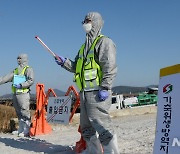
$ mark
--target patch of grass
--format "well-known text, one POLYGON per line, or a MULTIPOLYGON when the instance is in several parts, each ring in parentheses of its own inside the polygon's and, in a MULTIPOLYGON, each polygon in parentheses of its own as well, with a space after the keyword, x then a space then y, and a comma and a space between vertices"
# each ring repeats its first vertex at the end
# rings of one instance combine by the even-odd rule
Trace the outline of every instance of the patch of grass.
MULTIPOLYGON (((7 133, 9 133, 17 129, 18 127, 18 122, 16 122, 17 120, 14 121, 13 119, 16 119, 17 117, 15 110, 13 106, 10 106, 0 104, 0 132, 7 133), (11 121, 11 125, 10 123, 11 121)), ((32 117, 34 116, 35 110, 30 110, 31 116, 32 117)))
POLYGON ((16 113, 14 107, 10 106, 2 105, 0 105, 0 132, 6 133, 11 131, 10 124, 10 119, 13 118, 17 118, 16 113))

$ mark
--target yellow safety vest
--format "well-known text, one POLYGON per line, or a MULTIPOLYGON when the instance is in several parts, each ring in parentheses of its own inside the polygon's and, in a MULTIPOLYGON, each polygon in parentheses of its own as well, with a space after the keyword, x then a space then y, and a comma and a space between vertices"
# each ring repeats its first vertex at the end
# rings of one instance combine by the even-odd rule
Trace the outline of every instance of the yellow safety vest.
POLYGON ((86 57, 84 57, 83 51, 84 53, 85 44, 82 45, 79 51, 78 55, 79 57, 77 61, 76 68, 76 72, 74 76, 74 81, 76 82, 77 86, 81 92, 83 89, 84 91, 97 90, 99 89, 99 86, 102 80, 102 71, 100 67, 96 62, 94 56, 94 50, 95 46, 99 39, 103 37, 103 35, 101 35, 96 38, 91 46, 90 50, 88 52, 86 57))
MULTIPOLYGON (((18 93, 27 93, 29 90, 29 88, 25 88, 19 89, 15 88, 12 84, 12 92, 13 94, 18 93)), ((18 75, 22 77, 25 77, 25 72, 28 67, 29 69, 29 66, 25 66, 20 74, 18 74, 18 69, 17 67, 14 71, 14 76, 16 75, 18 75)), ((14 78, 13 76, 13 85, 14 83, 14 78)))

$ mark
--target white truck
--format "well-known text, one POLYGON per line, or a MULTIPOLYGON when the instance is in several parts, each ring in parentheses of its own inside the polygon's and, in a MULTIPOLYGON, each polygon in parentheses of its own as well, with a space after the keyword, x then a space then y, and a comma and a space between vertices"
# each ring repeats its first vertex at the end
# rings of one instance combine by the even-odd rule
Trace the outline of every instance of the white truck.
POLYGON ((113 95, 112 98, 112 106, 111 104, 110 110, 114 110, 126 108, 131 108, 131 106, 138 104, 138 100, 137 97, 129 97, 125 98, 124 99, 123 94, 118 94, 120 95, 113 95))
POLYGON ((119 95, 113 95, 112 98, 112 102, 111 106, 109 110, 114 110, 121 109, 125 107, 123 101, 123 95, 121 94, 119 95))
POLYGON ((136 97, 128 97, 124 99, 124 104, 125 108, 131 107, 138 104, 138 98, 136 97))

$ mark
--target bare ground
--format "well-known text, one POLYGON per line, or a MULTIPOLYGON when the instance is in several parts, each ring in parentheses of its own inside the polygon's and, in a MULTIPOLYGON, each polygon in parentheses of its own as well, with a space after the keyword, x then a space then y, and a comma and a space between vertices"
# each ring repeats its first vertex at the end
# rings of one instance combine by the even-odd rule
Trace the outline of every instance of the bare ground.
MULTIPOLYGON (((31 138, 22 138, 12 135, 8 133, 7 134, 1 133, 0 136, 0 153, 11 154, 24 154, 45 153, 50 154, 54 153, 65 154, 74 154, 74 147, 76 143, 80 139, 80 135, 77 130, 79 125, 79 116, 77 113, 73 118, 73 122, 67 126, 61 125, 52 125, 53 130, 51 134, 43 135, 36 136, 31 138)), ((117 114, 113 114, 112 118, 113 122, 113 126, 117 133, 120 152, 122 154, 153 154, 153 147, 155 135, 156 113, 147 113, 138 115, 138 114, 134 115, 134 114, 123 116, 119 116, 118 112, 121 112, 121 110, 116 110, 117 114)))

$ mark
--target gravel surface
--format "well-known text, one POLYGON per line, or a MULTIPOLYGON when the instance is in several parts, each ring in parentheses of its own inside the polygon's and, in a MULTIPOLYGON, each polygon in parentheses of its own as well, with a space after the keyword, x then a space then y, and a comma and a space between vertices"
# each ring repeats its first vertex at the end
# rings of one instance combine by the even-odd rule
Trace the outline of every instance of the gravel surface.
MULTIPOLYGON (((76 142, 80 140, 80 135, 77 130, 79 125, 79 115, 77 114, 73 118, 73 122, 67 126, 61 125, 52 125, 53 130, 51 134, 43 135, 36 136, 31 138, 21 138, 11 134, 6 134, 0 133, 0 153, 9 154, 27 154, 42 153, 51 154, 55 153, 64 154, 74 154, 74 147, 76 142)), ((120 152, 122 154, 153 154, 153 147, 155 135, 156 113, 150 113, 152 114, 135 115, 121 116, 117 116, 113 114, 112 118, 115 129, 117 133, 120 152)))

